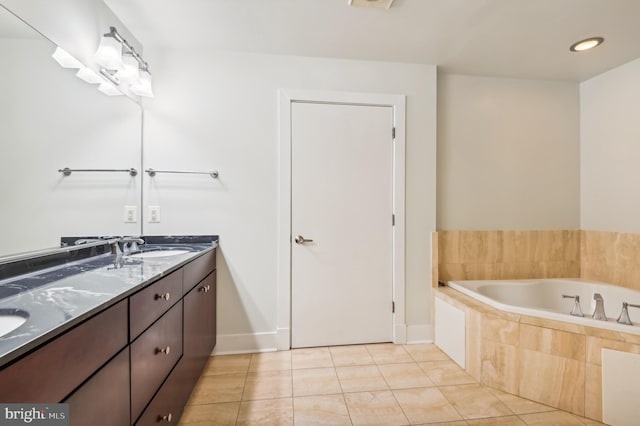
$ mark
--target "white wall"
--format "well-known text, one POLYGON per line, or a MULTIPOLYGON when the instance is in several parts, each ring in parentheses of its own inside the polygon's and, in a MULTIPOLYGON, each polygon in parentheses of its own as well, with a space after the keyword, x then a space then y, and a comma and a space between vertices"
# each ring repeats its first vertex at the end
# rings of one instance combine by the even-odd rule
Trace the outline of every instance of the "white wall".
POLYGON ((584 82, 580 86, 581 140, 581 228, 587 230, 599 230, 625 232, 640 232, 640 143, 640 58, 584 82))
POLYGON ((221 239, 218 291, 218 330, 224 343, 233 335, 251 334, 256 348, 275 347, 277 268, 276 250, 278 170, 278 88, 295 88, 400 94, 407 94, 407 161, 406 322, 426 335, 430 321, 429 303, 430 281, 430 234, 435 228, 435 154, 436 74, 434 66, 234 53, 224 53, 183 50, 146 50, 154 70, 155 99, 145 102, 144 167, 195 170, 219 169, 220 177, 217 181, 207 177, 159 175, 144 185, 145 205, 160 205, 162 223, 144 225, 145 234, 183 234, 216 233, 221 239))
POLYGON ((466 229, 576 229, 579 225, 579 94, 577 83, 554 81, 515 79, 457 75, 438 75, 438 141, 437 228, 443 230, 466 229))

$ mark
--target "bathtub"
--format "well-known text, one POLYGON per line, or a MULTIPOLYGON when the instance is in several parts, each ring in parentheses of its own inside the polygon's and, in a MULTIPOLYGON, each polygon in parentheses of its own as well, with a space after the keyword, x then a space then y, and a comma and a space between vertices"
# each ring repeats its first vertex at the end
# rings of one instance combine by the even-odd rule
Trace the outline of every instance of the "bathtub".
POLYGON ((640 335, 640 309, 628 307, 632 325, 627 325, 616 322, 622 310, 622 303, 640 304, 640 292, 599 282, 576 279, 528 279, 524 280, 464 280, 447 282, 448 286, 492 307, 508 312, 551 319, 633 334, 640 335), (595 320, 590 317, 595 308, 595 301, 592 296, 596 293, 601 294, 604 300, 604 306, 608 321, 595 320), (562 295, 579 296, 581 309, 585 316, 581 317, 570 315, 574 303, 573 299, 563 298, 562 295))

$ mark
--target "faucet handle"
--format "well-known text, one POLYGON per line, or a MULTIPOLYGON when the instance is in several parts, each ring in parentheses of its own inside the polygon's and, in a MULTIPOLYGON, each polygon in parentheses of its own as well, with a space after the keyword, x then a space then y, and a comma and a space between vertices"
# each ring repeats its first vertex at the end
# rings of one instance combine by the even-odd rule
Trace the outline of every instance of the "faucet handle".
POLYGON ((593 295, 593 299, 597 301, 603 301, 603 298, 600 293, 594 293, 593 295))
POLYGON ((618 323, 629 325, 633 325, 633 324, 630 319, 630 317, 628 311, 628 307, 631 307, 640 308, 640 305, 636 304, 630 304, 626 302, 622 302, 622 310, 617 320, 618 323))
POLYGON ((562 298, 567 298, 574 299, 574 305, 570 313, 570 315, 582 317, 584 316, 580 306, 580 299, 579 295, 564 295, 563 293, 562 298))

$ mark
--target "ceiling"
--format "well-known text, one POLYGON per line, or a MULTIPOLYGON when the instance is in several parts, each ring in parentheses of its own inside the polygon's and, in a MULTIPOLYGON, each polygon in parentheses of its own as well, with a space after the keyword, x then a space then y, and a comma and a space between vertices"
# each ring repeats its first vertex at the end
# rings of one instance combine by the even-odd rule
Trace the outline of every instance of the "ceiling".
POLYGON ((350 7, 346 0, 104 0, 144 46, 204 49, 431 64, 438 65, 440 72, 525 78, 583 81, 610 69, 640 57, 640 0, 395 0, 390 10, 350 7), (606 40, 603 45, 587 53, 571 53, 568 48, 572 43, 590 36, 603 36, 606 40))

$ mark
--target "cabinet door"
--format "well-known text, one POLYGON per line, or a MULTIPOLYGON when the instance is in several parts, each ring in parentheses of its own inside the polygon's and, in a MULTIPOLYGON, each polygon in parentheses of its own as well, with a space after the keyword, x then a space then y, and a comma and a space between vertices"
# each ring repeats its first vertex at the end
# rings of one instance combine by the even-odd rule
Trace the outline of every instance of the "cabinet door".
POLYGON ((70 424, 80 426, 88 425, 97 426, 126 425, 130 424, 129 364, 129 348, 127 347, 101 369, 90 379, 63 402, 70 404, 70 424))
POLYGON ((216 276, 214 271, 203 280, 184 297, 184 360, 186 373, 194 384, 197 380, 204 365, 210 356, 215 344, 215 315, 216 276))

